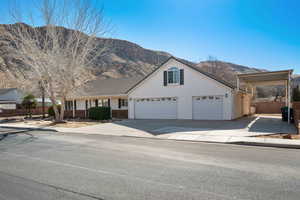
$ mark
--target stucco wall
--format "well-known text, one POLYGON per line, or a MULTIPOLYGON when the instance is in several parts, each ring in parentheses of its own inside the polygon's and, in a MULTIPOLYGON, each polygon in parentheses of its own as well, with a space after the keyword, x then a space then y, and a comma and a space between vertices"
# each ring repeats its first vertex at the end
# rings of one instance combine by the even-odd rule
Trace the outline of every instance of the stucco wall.
POLYGON ((251 96, 250 94, 246 94, 239 92, 235 92, 233 93, 232 110, 232 119, 236 119, 241 117, 245 115, 249 115, 250 113, 251 100, 251 96))
POLYGON ((238 118, 242 116, 242 94, 240 93, 235 92, 233 93, 232 106, 232 119, 234 119, 238 118))
POLYGON ((178 101, 177 106, 177 119, 192 119, 192 96, 217 95, 223 95, 227 94, 227 98, 224 98, 224 104, 223 106, 224 110, 224 114, 223 118, 227 120, 231 120, 231 89, 216 81, 198 72, 175 60, 172 59, 165 63, 162 67, 149 77, 141 84, 136 88, 129 93, 129 118, 134 119, 134 98, 147 98, 170 97, 177 97, 178 101), (184 85, 168 86, 163 86, 163 71, 174 66, 184 70, 184 85))
POLYGON ((251 102, 251 95, 249 94, 244 94, 243 109, 243 115, 248 115, 252 112, 250 112, 251 102))

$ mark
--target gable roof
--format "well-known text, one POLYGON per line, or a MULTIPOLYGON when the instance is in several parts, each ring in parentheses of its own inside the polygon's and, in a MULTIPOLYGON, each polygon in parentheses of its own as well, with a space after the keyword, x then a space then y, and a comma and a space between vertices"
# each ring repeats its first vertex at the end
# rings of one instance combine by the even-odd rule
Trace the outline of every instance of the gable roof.
POLYGON ((21 101, 19 96, 18 94, 22 95, 23 94, 22 91, 21 91, 17 88, 1 88, 0 91, 0 100, 2 103, 5 102, 12 102, 16 103, 17 101, 21 101), (14 96, 7 96, 6 94, 10 92, 13 92, 11 91, 16 91, 18 93, 17 96, 13 95, 14 96))
POLYGON ((105 96, 122 95, 126 95, 127 90, 140 81, 143 77, 134 77, 130 78, 121 78, 117 79, 117 78, 104 79, 98 78, 94 80, 89 81, 83 86, 76 90, 75 94, 73 95, 74 97, 85 96, 105 96))
POLYGON ((133 89, 143 82, 143 81, 149 77, 157 71, 165 64, 170 60, 173 59, 176 61, 181 63, 204 75, 226 86, 230 88, 235 89, 236 87, 230 83, 227 82, 212 74, 206 72, 202 70, 198 67, 197 67, 193 64, 192 63, 175 57, 171 56, 157 68, 142 79, 134 85, 129 89, 128 89, 126 93, 130 92, 133 89))

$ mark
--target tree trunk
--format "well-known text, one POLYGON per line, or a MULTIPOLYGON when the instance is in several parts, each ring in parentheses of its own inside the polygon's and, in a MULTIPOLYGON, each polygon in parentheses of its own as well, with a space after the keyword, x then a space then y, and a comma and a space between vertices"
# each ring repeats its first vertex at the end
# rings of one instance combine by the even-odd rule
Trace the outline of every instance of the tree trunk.
POLYGON ((64 117, 65 105, 65 98, 63 98, 65 97, 61 98, 61 107, 60 118, 59 118, 61 122, 64 121, 64 117))
POLYGON ((55 114, 54 118, 55 116, 55 121, 58 122, 60 118, 59 114, 60 116, 59 111, 57 105, 55 103, 51 103, 53 104, 53 109, 55 114))

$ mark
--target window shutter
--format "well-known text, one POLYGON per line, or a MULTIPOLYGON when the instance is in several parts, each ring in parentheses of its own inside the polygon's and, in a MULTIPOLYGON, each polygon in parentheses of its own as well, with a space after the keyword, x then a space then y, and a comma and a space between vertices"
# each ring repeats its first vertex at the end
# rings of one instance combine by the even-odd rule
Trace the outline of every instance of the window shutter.
POLYGON ((184 70, 182 69, 180 69, 180 85, 184 85, 184 70))
POLYGON ((163 78, 163 82, 164 86, 167 86, 167 71, 164 71, 163 78))
POLYGON ((121 108, 121 99, 118 99, 118 108, 121 108))
POLYGON ((98 107, 98 99, 96 99, 95 102, 95 107, 98 107))
POLYGON ((88 109, 88 100, 86 100, 85 105, 87 111, 88 109))
POLYGON ((108 99, 108 107, 110 107, 110 99, 108 99))
POLYGON ((77 103, 75 99, 74 102, 74 110, 77 110, 77 103))

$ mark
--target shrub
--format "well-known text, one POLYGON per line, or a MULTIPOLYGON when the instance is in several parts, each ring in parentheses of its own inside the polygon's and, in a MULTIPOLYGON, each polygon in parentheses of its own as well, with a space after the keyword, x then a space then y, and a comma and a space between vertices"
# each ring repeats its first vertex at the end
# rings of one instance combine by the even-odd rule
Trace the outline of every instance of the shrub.
POLYGON ((37 102, 34 95, 30 94, 29 94, 23 98, 22 105, 24 108, 28 110, 27 113, 30 117, 31 119, 32 115, 32 108, 36 108, 37 102))
POLYGON ((24 97, 22 101, 22 106, 27 109, 35 108, 37 106, 37 102, 34 95, 30 94, 29 94, 25 96, 24 97))
MULTIPOLYGON (((52 105, 51 107, 48 108, 48 115, 51 116, 55 116, 54 110, 52 105)), ((61 108, 61 107, 62 106, 58 105, 57 106, 59 112, 60 114, 61 108)))
POLYGON ((89 112, 89 118, 95 120, 104 120, 111 119, 111 108, 109 107, 93 107, 88 110, 89 112))
POLYGON ((292 97, 293 101, 300 101, 300 90, 298 85, 297 87, 293 89, 293 96, 292 97))

